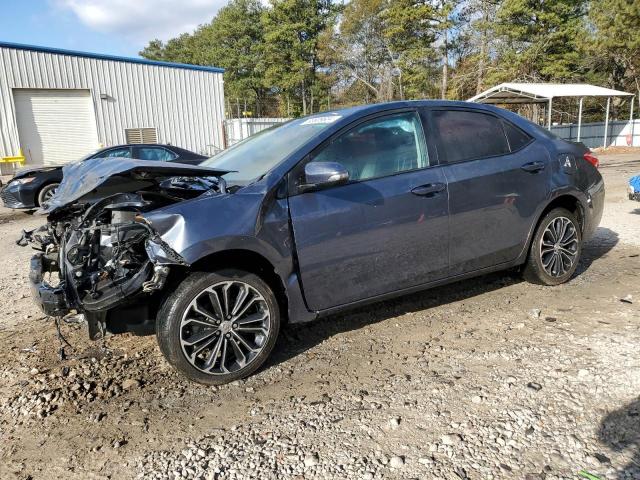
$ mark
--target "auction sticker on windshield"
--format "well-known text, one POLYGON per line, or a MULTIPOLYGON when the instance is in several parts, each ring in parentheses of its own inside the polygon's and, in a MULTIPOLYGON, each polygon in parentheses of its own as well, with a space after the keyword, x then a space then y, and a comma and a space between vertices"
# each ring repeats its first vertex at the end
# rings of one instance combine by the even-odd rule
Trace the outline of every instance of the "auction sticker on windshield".
POLYGON ((333 123, 341 118, 341 116, 337 115, 333 115, 331 116, 323 116, 310 118, 301 123, 301 125, 326 124, 330 124, 333 123))

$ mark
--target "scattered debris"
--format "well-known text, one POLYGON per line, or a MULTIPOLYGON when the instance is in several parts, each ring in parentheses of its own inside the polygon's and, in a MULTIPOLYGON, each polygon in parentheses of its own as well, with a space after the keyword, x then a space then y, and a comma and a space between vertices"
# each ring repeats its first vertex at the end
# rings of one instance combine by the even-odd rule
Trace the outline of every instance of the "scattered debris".
POLYGON ((541 314, 541 310, 536 308, 529 310, 529 316, 532 318, 540 318, 541 314))
POLYGON ((529 382, 527 385, 528 388, 533 390, 536 391, 540 391, 542 388, 541 384, 540 384, 536 382, 529 382))

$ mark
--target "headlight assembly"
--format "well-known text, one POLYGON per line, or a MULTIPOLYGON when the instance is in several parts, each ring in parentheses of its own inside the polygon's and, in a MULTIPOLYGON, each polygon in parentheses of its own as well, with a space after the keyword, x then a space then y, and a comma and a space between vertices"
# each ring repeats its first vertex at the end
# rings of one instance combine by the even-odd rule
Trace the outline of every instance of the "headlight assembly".
POLYGON ((22 178, 9 181, 9 185, 21 185, 29 183, 36 179, 34 178, 36 177, 26 177, 22 178))

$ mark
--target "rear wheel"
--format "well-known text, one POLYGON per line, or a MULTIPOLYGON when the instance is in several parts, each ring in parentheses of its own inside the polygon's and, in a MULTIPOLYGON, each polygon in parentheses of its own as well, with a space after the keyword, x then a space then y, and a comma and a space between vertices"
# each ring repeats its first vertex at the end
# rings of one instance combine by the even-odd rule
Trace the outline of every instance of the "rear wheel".
POLYGON ((276 342, 280 324, 280 313, 275 296, 267 284, 254 274, 234 269, 229 269, 211 273, 199 271, 188 276, 167 299, 160 310, 157 323, 157 339, 161 350, 171 365, 191 379, 204 384, 217 385, 226 383, 248 376, 260 367, 268 357, 276 342))
POLYGON ((44 186, 39 192, 37 200, 39 206, 44 206, 44 204, 51 200, 51 199, 55 194, 59 186, 59 183, 53 183, 44 186))
POLYGON ((582 237, 579 223, 573 213, 563 208, 556 208, 549 212, 541 221, 535 233, 524 272, 525 279, 530 282, 545 285, 557 285, 568 281, 576 270, 582 249, 582 237))

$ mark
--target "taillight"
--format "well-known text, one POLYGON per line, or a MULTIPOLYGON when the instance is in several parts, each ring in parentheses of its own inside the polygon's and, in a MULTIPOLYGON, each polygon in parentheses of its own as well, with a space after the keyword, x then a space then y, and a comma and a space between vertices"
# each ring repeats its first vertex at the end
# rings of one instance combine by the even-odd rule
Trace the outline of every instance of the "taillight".
POLYGON ((599 168, 599 159, 592 152, 588 152, 584 154, 584 159, 591 163, 595 168, 599 168))

